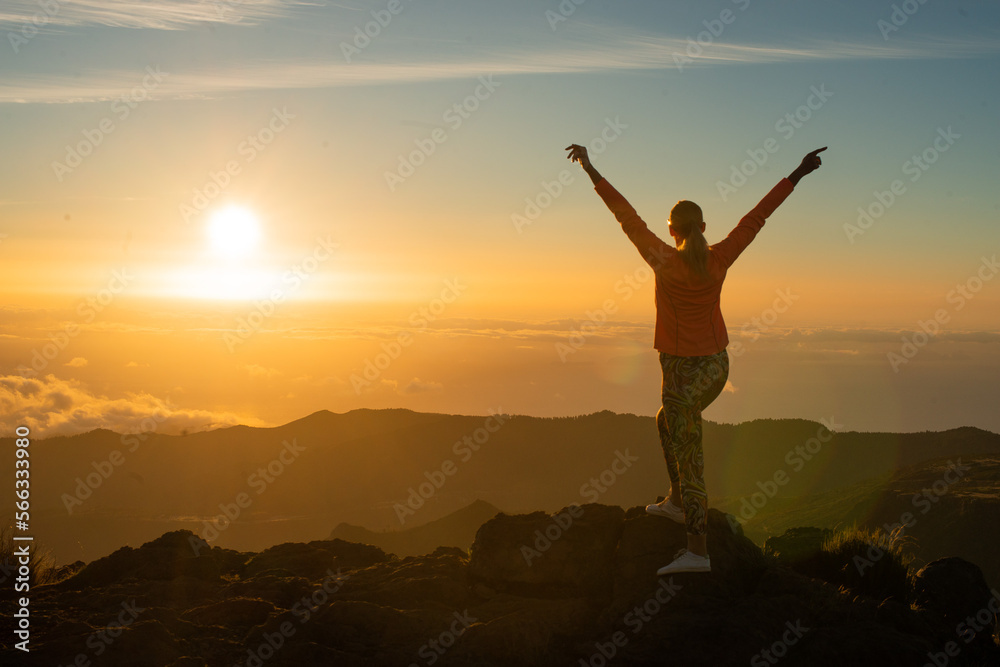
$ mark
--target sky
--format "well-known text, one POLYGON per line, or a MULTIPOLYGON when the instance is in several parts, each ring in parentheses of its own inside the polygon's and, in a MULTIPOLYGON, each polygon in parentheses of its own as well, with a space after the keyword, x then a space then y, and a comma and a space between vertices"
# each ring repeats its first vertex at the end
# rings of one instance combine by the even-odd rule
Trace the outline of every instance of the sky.
POLYGON ((320 410, 397 407, 460 414, 579 415, 607 409, 652 416, 660 403, 651 275, 579 167, 564 158, 569 143, 588 145, 594 164, 663 238, 670 207, 681 198, 698 201, 705 213, 709 243, 719 241, 809 151, 827 145, 821 169, 802 180, 729 273, 721 303, 732 341, 730 382, 705 419, 733 423, 762 418, 834 419, 845 430, 910 432, 972 426, 1000 432, 996 385, 1000 363, 998 216, 1000 6, 986 2, 804 2, 749 0, 690 2, 378 0, 367 2, 12 0, 0 12, 0 264, 0 431, 27 425, 40 437, 93 430, 188 432, 229 424, 278 425, 320 410))

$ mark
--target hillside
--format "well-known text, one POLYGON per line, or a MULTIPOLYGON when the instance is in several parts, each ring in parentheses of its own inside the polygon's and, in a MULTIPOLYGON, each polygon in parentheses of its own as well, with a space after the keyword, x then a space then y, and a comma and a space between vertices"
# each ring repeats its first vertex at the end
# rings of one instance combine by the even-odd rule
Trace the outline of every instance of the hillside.
MULTIPOLYGON (((837 529, 851 526, 888 532, 901 523, 908 524, 904 533, 915 540, 912 551, 917 566, 948 555, 959 555, 980 564, 988 581, 1000 586, 1000 534, 992 530, 982 531, 981 526, 1000 526, 1000 456, 974 456, 941 459, 909 466, 891 475, 857 484, 836 492, 780 500, 767 504, 751 519, 741 523, 745 534, 760 545, 767 538, 798 526, 837 529), (962 468, 950 465, 961 461, 962 468)), ((740 511, 738 503, 731 499, 715 505, 721 510, 735 513, 740 511)))
MULTIPOLYGON (((320 412, 276 428, 233 427, 181 436, 154 433, 120 435, 105 430, 38 441, 32 445, 32 468, 40 472, 32 478, 33 528, 38 542, 49 547, 58 563, 97 558, 124 544, 136 546, 170 530, 190 529, 220 547, 257 551, 280 542, 320 539, 341 522, 364 526, 376 531, 404 529, 438 519, 481 499, 509 512, 557 509, 571 503, 597 502, 623 506, 644 504, 667 491, 668 484, 653 418, 604 412, 573 418, 546 419, 518 416, 496 418, 416 413, 405 410, 358 410, 342 414, 320 412)), ((748 497, 780 471, 788 476, 777 497, 784 498, 831 491, 925 460, 947 456, 1000 453, 1000 435, 968 428, 936 433, 896 434, 828 433, 822 425, 804 420, 766 420, 737 425, 705 424, 707 484, 712 497, 748 497)), ((11 484, 9 466, 0 472, 0 484, 11 484)))

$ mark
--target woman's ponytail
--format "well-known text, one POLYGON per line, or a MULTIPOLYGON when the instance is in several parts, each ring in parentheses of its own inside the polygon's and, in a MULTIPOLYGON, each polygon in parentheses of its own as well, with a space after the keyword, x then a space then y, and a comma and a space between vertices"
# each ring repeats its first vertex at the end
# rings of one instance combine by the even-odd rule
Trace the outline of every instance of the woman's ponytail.
POLYGON ((696 275, 703 279, 708 279, 710 275, 708 269, 709 247, 700 227, 703 222, 702 212, 699 206, 693 202, 684 200, 677 203, 671 211, 670 218, 671 224, 683 239, 678 246, 678 252, 682 259, 696 275))
POLYGON ((698 225, 692 225, 686 237, 679 246, 678 251, 684 262, 692 269, 695 274, 704 279, 709 279, 708 262, 709 248, 706 240, 698 225))

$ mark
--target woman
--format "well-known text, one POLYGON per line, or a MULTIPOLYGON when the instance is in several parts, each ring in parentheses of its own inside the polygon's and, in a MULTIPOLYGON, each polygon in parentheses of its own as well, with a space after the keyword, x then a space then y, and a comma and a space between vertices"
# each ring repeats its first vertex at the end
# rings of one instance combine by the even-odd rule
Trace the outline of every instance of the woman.
POLYGON ((661 502, 647 506, 646 511, 687 525, 687 547, 677 554, 674 561, 658 570, 658 576, 680 572, 710 572, 706 539, 707 495, 705 489, 701 413, 719 396, 729 374, 728 337, 720 308, 720 293, 728 269, 761 229, 767 217, 783 202, 802 178, 822 165, 819 155, 826 147, 810 152, 790 175, 779 182, 750 213, 746 215, 725 239, 709 247, 704 237, 705 224, 700 206, 690 201, 679 201, 671 210, 667 227, 676 244, 675 249, 654 234, 631 206, 591 164, 586 148, 575 144, 568 147, 568 159, 579 162, 593 182, 597 191, 655 274, 656 319, 654 348, 658 350, 662 369, 662 404, 656 420, 671 482, 670 494, 661 502))

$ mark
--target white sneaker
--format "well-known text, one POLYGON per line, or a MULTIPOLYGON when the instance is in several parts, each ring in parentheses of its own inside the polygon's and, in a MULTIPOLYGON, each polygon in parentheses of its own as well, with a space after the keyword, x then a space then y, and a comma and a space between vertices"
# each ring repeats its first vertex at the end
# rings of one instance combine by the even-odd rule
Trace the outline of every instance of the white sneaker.
POLYGON ((657 571, 657 576, 663 576, 669 574, 684 572, 711 572, 710 559, 707 555, 703 557, 692 553, 686 549, 681 549, 675 556, 675 560, 657 571))
POLYGON ((678 523, 685 524, 685 515, 683 509, 673 504, 668 497, 659 503, 651 504, 646 506, 646 512, 653 515, 666 517, 678 523))

